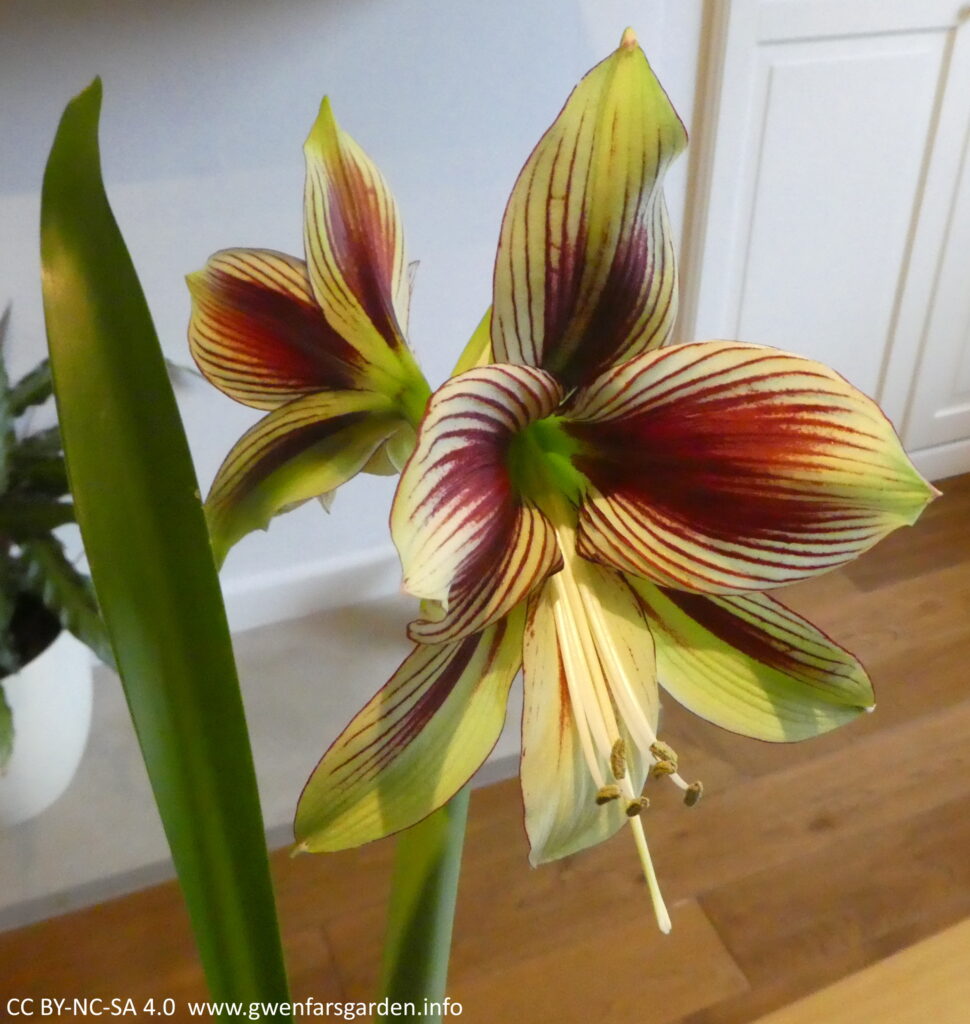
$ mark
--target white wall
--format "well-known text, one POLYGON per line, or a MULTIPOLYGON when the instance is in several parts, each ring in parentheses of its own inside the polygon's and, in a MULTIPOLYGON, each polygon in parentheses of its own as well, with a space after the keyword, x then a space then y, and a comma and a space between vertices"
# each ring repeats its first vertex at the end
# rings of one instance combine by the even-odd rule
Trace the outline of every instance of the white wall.
MULTIPOLYGON (((37 256, 38 190, 46 154, 63 104, 97 73, 104 78, 102 149, 108 191, 135 260, 167 355, 185 362, 188 301, 182 278, 217 248, 248 244, 301 253, 302 143, 323 93, 331 95, 338 118, 382 166, 402 207, 411 257, 421 261, 412 314, 412 342, 432 383, 440 382, 489 301, 492 257, 506 197, 521 164, 580 76, 615 46, 625 25, 632 24, 682 116, 690 126, 703 0, 354 0, 293 0, 271 4, 247 0, 6 0, 0 8, 0 301, 13 300, 11 362, 16 373, 41 355, 43 334, 37 256)), ((247 538, 230 556, 223 574, 238 626, 343 600, 348 574, 330 579, 327 572, 388 551, 386 516, 393 482, 360 477, 342 492, 329 518, 312 506, 278 520, 269 533, 247 538)), ((203 489, 229 447, 255 415, 201 384, 179 395, 203 489)), ((678 234, 685 200, 686 161, 680 162, 668 189, 678 234)), ((372 571, 367 587, 381 590, 388 579, 372 571)))

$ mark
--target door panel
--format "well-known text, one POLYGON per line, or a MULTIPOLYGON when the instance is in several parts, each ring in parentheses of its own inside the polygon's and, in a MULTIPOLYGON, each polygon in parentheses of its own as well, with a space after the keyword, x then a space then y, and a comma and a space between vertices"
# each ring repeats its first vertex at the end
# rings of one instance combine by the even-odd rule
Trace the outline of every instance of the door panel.
POLYGON ((970 256, 970 159, 967 154, 970 105, 970 27, 965 6, 955 0, 731 0, 714 26, 713 55, 695 179, 701 202, 690 241, 683 336, 739 338, 787 348, 829 363, 883 403, 911 450, 966 440, 967 466, 970 470, 970 256))

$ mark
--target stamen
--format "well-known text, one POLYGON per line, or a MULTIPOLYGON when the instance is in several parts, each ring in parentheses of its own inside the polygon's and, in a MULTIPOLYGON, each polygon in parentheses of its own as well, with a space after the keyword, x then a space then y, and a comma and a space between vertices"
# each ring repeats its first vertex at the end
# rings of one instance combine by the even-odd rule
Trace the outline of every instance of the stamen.
POLYGON ((686 790, 688 788, 688 784, 684 778, 679 773, 675 772, 669 776, 670 781, 671 781, 682 790, 686 790))
POLYGON ((701 798, 703 791, 703 783, 699 780, 692 783, 686 787, 684 798, 684 802, 686 806, 691 807, 695 806, 701 798))
POLYGON ((650 745, 650 753, 659 761, 668 761, 675 765, 678 763, 678 755, 670 745, 665 742, 658 739, 650 745))
POLYGON ((644 809, 648 808, 650 803, 649 798, 642 796, 628 802, 626 809, 627 816, 632 818, 638 816, 644 809))
POLYGON ((668 776, 672 776, 676 774, 676 763, 664 760, 659 760, 651 766, 650 773, 653 778, 658 778, 668 776))
POLYGON ((620 787, 616 785, 605 785, 598 790, 595 800, 598 805, 604 805, 620 797, 621 793, 620 787))
MULTIPOLYGON (((593 779, 599 788, 605 787, 605 781, 595 749, 596 742, 592 734, 590 722, 580 694, 571 684, 567 673, 567 684, 574 711, 574 719, 585 759, 593 779)), ((582 652, 576 650, 572 630, 561 603, 558 599, 554 605, 553 610, 559 640, 565 648, 569 649, 572 657, 582 657, 582 652)))
POLYGON ((611 769, 614 776, 617 780, 623 779, 626 774, 626 749, 624 740, 621 738, 615 741, 611 749, 610 760, 611 769))
MULTIPOLYGON (((618 657, 614 643, 603 617, 603 610, 595 597, 586 606, 588 624, 594 635, 597 649, 606 662, 603 667, 609 679, 609 687, 625 725, 638 749, 647 749, 657 738, 640 702, 639 686, 629 678, 623 661, 618 657)), ((579 580, 576 585, 584 594, 589 588, 585 581, 579 580)))

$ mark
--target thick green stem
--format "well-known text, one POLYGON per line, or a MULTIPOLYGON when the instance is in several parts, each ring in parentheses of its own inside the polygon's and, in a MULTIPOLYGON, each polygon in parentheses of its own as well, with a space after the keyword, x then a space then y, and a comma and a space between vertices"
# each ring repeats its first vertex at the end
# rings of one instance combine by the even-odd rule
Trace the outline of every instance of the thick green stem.
MULTIPOLYGON (((430 1004, 444 1001, 456 901, 470 790, 467 786, 443 807, 401 835, 397 846, 382 969, 381 997, 392 1003, 413 1002, 425 1020, 435 1022, 441 1019, 440 1004, 436 1013, 430 1004)), ((392 1013, 377 1017, 378 1022, 390 1021, 392 1013)))

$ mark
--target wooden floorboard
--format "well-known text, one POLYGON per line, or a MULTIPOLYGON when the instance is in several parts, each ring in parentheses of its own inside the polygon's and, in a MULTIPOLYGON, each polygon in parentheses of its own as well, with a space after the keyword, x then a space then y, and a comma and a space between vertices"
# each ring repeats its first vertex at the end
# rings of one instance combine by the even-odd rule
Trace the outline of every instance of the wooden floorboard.
MULTIPOLYGON (((452 963, 451 995, 464 1003, 464 1021, 545 1024, 594 1021, 647 1024, 745 1024, 882 960, 970 915, 970 479, 969 475, 941 483, 944 495, 913 529, 903 530, 849 568, 791 589, 785 599, 860 656, 873 675, 879 704, 876 713, 818 741, 786 747, 757 743, 722 732, 668 703, 663 724, 688 776, 705 780, 705 799, 689 812, 671 792, 659 790, 645 822, 675 926, 670 938, 655 932, 633 845, 625 835, 581 855, 535 870, 529 868, 516 783, 508 781, 477 792, 472 802, 452 963)), ((178 891, 169 884, 0 937, 0 996, 110 996, 201 998, 205 994, 178 891)), ((344 854, 291 859, 282 851, 272 861, 295 997, 371 999, 378 972, 392 845, 386 841, 344 854)))
POLYGON ((970 1002, 970 974, 967 970, 967 952, 970 947, 970 919, 896 954, 813 995, 760 1019, 757 1024, 856 1024, 861 1021, 886 1022, 893 1024, 966 1024, 970 1002))

